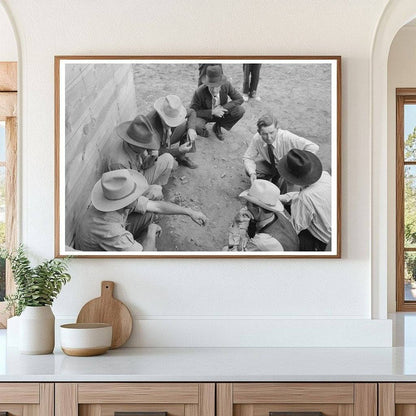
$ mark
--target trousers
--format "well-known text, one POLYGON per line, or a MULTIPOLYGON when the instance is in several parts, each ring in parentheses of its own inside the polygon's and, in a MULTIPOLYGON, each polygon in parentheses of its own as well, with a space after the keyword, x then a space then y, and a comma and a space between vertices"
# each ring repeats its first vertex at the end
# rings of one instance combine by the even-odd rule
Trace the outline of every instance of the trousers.
POLYGON ((255 97, 259 81, 261 64, 243 64, 243 73, 244 77, 243 84, 243 93, 248 95, 253 98, 255 97), (251 79, 249 78, 251 74, 251 79))
POLYGON ((287 183, 283 177, 281 177, 279 173, 274 169, 270 163, 264 160, 256 161, 256 173, 257 179, 261 179, 268 180, 275 184, 275 185, 279 187, 281 195, 287 193, 288 189, 287 183))
POLYGON ((327 247, 327 243, 325 243, 320 240, 312 235, 309 230, 305 229, 307 230, 303 230, 298 234, 299 240, 299 247, 300 251, 325 251, 327 247))
POLYGON ((161 185, 162 186, 167 184, 173 168, 175 163, 174 159, 172 155, 168 153, 164 153, 158 157, 154 165, 148 168, 143 171, 143 175, 146 179, 149 184, 161 185))
POLYGON ((230 109, 228 113, 227 113, 221 118, 214 116, 210 116, 205 118, 197 117, 196 120, 196 131, 198 135, 204 135, 203 131, 205 128, 206 123, 210 122, 214 122, 218 124, 222 127, 229 131, 243 116, 246 110, 240 105, 236 105, 230 109))

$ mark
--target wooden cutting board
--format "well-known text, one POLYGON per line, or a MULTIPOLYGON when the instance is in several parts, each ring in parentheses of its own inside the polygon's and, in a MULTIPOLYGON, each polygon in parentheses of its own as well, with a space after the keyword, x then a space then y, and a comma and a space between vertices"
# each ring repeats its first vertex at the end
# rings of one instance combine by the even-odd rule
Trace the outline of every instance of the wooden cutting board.
POLYGON ((111 281, 101 281, 101 296, 90 301, 83 306, 77 317, 77 323, 107 323, 112 325, 112 337, 111 350, 121 346, 127 341, 131 334, 132 330, 132 317, 127 307, 120 301, 114 298, 113 294, 115 283, 111 281))

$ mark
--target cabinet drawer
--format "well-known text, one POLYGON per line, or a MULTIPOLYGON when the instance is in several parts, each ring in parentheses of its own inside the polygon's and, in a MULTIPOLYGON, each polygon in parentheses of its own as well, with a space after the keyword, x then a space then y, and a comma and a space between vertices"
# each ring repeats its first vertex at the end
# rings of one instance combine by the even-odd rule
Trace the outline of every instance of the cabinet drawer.
POLYGON ((412 416, 416 415, 416 383, 379 383, 379 412, 380 416, 412 416))
POLYGON ((373 383, 222 383, 217 385, 217 416, 317 416, 321 414, 325 416, 377 416, 377 385, 373 383))
POLYGON ((117 413, 130 412, 138 412, 145 416, 152 416, 156 413, 163 413, 167 416, 215 416, 215 383, 75 383, 58 383, 55 387, 56 416, 113 416, 117 413))
POLYGON ((54 385, 50 383, 0 383, 0 414, 4 413, 10 416, 43 415, 41 416, 53 416, 54 408, 54 385))

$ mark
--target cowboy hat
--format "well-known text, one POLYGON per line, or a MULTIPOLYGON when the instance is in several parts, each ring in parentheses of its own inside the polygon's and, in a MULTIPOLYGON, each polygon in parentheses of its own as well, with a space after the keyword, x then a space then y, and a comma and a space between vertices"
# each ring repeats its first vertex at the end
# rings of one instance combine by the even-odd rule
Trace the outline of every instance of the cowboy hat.
POLYGON ((322 175, 322 165, 320 159, 314 154, 308 151, 296 149, 292 149, 283 157, 279 161, 277 165, 278 172, 289 182, 296 185, 305 186, 315 183, 322 175))
POLYGON ((284 211, 284 208, 282 204, 279 199, 280 191, 278 187, 271 182, 266 180, 258 179, 252 183, 251 187, 247 190, 242 192, 239 197, 251 202, 269 211, 278 212, 284 211))
POLYGON ((125 207, 133 202, 148 189, 148 184, 144 176, 137 171, 126 169, 122 169, 104 173, 101 178, 95 185, 92 191, 91 198, 92 203, 97 210, 105 212, 115 211, 125 207))
POLYGON ((155 109, 166 124, 170 127, 177 127, 185 121, 186 115, 186 110, 182 103, 180 98, 175 95, 167 95, 169 96, 158 98, 154 104, 155 109))
POLYGON ((143 115, 139 115, 133 120, 124 122, 117 126, 116 131, 119 137, 128 143, 139 147, 147 149, 156 150, 160 148, 160 143, 158 138, 150 122, 147 117, 143 115))
POLYGON ((227 79, 225 75, 223 73, 222 68, 218 65, 211 65, 213 66, 208 66, 206 70, 206 74, 203 76, 201 80, 203 84, 209 87, 216 87, 221 85, 225 83, 227 79))

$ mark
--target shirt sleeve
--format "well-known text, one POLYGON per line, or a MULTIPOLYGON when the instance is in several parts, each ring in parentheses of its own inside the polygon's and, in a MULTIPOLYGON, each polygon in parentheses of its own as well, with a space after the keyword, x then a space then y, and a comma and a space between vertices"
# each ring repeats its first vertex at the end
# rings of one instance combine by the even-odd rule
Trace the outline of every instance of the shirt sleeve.
POLYGON ((232 101, 229 101, 225 104, 223 106, 225 109, 230 110, 235 107, 235 106, 240 105, 244 102, 244 100, 241 94, 235 89, 231 83, 227 82, 225 85, 227 89, 227 93, 231 100, 232 101))
POLYGON ((204 104, 204 101, 203 96, 204 92, 201 87, 195 91, 190 105, 190 109, 194 110, 196 114, 197 117, 208 119, 212 116, 212 110, 211 108, 207 109, 204 104))
POLYGON ((109 239, 103 239, 100 243, 100 247, 105 251, 143 251, 143 247, 140 243, 136 241, 131 233, 125 230, 121 234, 109 239))
POLYGON ((309 208, 307 204, 301 199, 301 198, 297 197, 293 199, 291 209, 291 221, 294 228, 298 235, 302 230, 308 229, 311 224, 313 217, 313 210, 309 208))
POLYGON ((255 161, 258 154, 255 137, 253 137, 243 157, 243 163, 246 171, 248 175, 250 175, 256 173, 256 163, 255 161))
POLYGON ((304 150, 309 151, 314 154, 318 152, 320 146, 316 144, 311 141, 288 131, 286 131, 286 134, 291 144, 291 148, 296 148, 300 150, 304 150))
POLYGON ((283 247, 279 241, 273 237, 266 233, 257 233, 249 242, 250 246, 248 247, 248 251, 284 251, 283 247))
POLYGON ((188 108, 187 111, 187 128, 195 130, 196 126, 196 111, 192 108, 188 108))
POLYGON ((108 163, 107 167, 107 171, 111 171, 123 169, 132 169, 132 167, 117 161, 114 162, 110 160, 108 163))
POLYGON ((134 212, 141 214, 145 214, 147 211, 147 205, 149 200, 148 198, 144 196, 140 196, 137 201, 136 207, 134 208, 134 212))

